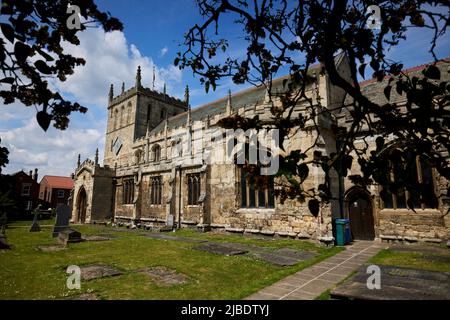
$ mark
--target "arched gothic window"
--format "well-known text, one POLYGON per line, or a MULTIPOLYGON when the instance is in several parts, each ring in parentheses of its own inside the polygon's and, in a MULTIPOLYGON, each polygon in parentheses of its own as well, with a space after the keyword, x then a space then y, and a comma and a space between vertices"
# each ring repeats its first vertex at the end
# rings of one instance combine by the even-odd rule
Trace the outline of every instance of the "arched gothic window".
POLYGON ((118 111, 119 110, 115 109, 114 114, 113 124, 113 128, 114 130, 117 129, 118 121, 118 111))
POLYGON ((435 188, 432 168, 430 163, 426 157, 422 156, 417 156, 401 151, 403 150, 395 149, 390 152, 395 155, 388 163, 386 182, 381 188, 380 196, 382 201, 383 208, 392 209, 404 209, 412 207, 417 208, 437 208, 438 202, 434 192, 435 188))
POLYGON ((125 179, 123 183, 123 195, 122 193, 123 199, 123 204, 131 204, 133 203, 134 195, 134 179, 125 179))
POLYGON ((275 204, 274 189, 274 178, 272 175, 262 176, 255 177, 250 175, 243 167, 240 167, 241 200, 241 208, 274 208, 275 204))
POLYGON ((156 162, 158 162, 160 161, 161 151, 161 147, 157 144, 153 146, 152 151, 152 160, 156 162))
POLYGON ((125 107, 123 106, 121 106, 120 121, 120 122, 119 126, 122 127, 124 125, 125 121, 124 122, 125 112, 125 107))
POLYGON ((188 176, 187 174, 188 184, 188 205, 198 205, 201 191, 201 179, 200 174, 189 174, 188 176))
POLYGON ((150 194, 150 203, 156 205, 161 205, 162 203, 162 189, 163 187, 162 176, 151 177, 150 194))
POLYGON ((131 102, 129 102, 127 108, 127 119, 126 123, 129 124, 131 124, 132 121, 131 120, 132 106, 131 102))

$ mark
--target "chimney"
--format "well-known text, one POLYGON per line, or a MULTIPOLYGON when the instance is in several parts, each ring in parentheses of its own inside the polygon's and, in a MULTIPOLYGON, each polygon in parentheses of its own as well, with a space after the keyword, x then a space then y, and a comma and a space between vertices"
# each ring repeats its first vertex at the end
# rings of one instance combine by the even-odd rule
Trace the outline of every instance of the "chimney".
POLYGON ((71 175, 71 179, 74 180, 75 180, 75 175, 73 172, 71 175))
POLYGON ((34 174, 33 178, 37 183, 38 177, 38 170, 36 167, 34 170, 34 174))
POLYGON ((32 177, 32 170, 29 171, 29 176, 32 177))

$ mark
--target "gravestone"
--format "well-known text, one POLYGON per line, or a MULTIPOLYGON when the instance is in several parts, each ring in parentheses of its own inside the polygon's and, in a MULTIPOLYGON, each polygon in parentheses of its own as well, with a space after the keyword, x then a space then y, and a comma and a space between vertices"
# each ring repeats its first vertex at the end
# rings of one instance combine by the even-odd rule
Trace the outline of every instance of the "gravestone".
POLYGON ((81 280, 86 281, 102 278, 107 277, 118 276, 123 274, 123 272, 115 268, 105 264, 94 264, 83 266, 79 269, 81 269, 81 280))
POLYGON ((450 300, 450 274, 445 272, 440 272, 391 266, 380 265, 381 277, 381 290, 370 290, 367 285, 368 280, 367 265, 364 265, 357 269, 356 273, 333 289, 330 294, 332 299, 371 300, 450 300))
POLYGON ((34 215, 32 224, 30 228, 29 232, 37 232, 41 231, 41 230, 38 219, 39 212, 41 205, 37 205, 39 206, 34 210, 34 215))
POLYGON ((158 266, 154 267, 144 268, 136 271, 148 275, 157 285, 162 286, 168 286, 185 284, 189 279, 185 274, 180 273, 175 270, 168 268, 164 266, 158 266))
POLYGON ((56 220, 55 225, 53 231, 53 238, 58 237, 58 235, 61 231, 68 230, 69 228, 69 222, 71 215, 71 208, 67 205, 63 204, 63 205, 58 206, 56 210, 56 220))
POLYGON ((11 249, 10 245, 6 242, 5 230, 6 228, 7 218, 6 213, 3 213, 2 217, 1 215, 0 218, 0 249, 11 249))
POLYGON ((171 228, 173 228, 174 222, 174 216, 171 214, 170 213, 167 217, 167 220, 166 225, 171 228))
POLYGON ((232 246, 222 245, 224 244, 218 243, 205 243, 194 247, 194 249, 209 252, 209 253, 220 254, 229 256, 245 254, 249 251, 244 249, 244 250, 240 247, 236 248, 232 246))
POLYGON ((68 247, 59 245, 38 245, 36 248, 37 251, 44 252, 54 252, 68 250, 68 247))
POLYGON ((80 242, 84 241, 81 236, 81 233, 75 230, 69 228, 69 229, 64 230, 59 232, 58 235, 58 242, 59 240, 60 244, 67 245, 67 243, 73 243, 80 242))
POLYGON ((3 249, 11 249, 10 245, 6 242, 6 237, 2 234, 0 234, 0 250, 3 249))
POLYGON ((0 217, 0 234, 5 234, 5 231, 7 223, 7 216, 5 211, 0 217))

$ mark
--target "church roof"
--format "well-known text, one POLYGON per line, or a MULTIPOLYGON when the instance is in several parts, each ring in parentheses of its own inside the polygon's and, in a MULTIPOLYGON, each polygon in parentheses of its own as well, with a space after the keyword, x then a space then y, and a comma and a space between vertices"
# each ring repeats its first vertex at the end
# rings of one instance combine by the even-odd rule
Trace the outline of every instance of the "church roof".
MULTIPOLYGON (((391 76, 385 76, 382 81, 378 82, 376 78, 365 80, 359 83, 362 93, 372 101, 378 104, 384 104, 388 102, 383 92, 388 83, 391 76)), ((441 71, 441 77, 440 81, 450 81, 450 74, 447 70, 446 66, 450 63, 450 57, 437 61, 436 65, 441 71)), ((410 77, 416 75, 421 76, 421 73, 425 68, 434 63, 428 63, 420 65, 414 67, 403 70, 402 73, 406 74, 410 77)), ((391 90, 390 102, 394 102, 398 103, 407 98, 405 95, 399 95, 396 90, 391 90)), ((345 100, 345 105, 351 105, 352 99, 348 94, 345 100)))
MULTIPOLYGON (((232 109, 242 108, 243 107, 260 105, 264 101, 266 90, 265 86, 262 85, 248 88, 231 95, 232 109)), ((220 114, 225 113, 228 97, 224 97, 222 98, 195 108, 191 109, 191 118, 192 122, 204 120, 209 116, 211 117, 220 114)), ((183 112, 168 119, 168 129, 170 130, 177 127, 181 127, 186 124, 188 112, 183 112)), ((273 80, 272 83, 272 90, 282 90, 283 85, 283 81, 290 78, 290 76, 286 75, 273 80)), ((149 132, 153 134, 163 131, 165 126, 165 122, 164 120, 149 132)), ((309 68, 308 73, 315 71, 320 68, 320 64, 314 64, 309 68)), ((338 55, 336 58, 337 61, 341 59, 343 55, 338 55)))

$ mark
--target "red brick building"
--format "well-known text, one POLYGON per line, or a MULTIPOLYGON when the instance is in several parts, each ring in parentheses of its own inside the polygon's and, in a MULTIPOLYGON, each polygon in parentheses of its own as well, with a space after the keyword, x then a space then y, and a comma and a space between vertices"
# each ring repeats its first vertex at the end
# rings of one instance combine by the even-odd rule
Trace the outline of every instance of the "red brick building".
POLYGON ((70 193, 73 188, 74 183, 71 177, 55 176, 46 175, 42 179, 40 183, 39 199, 49 208, 56 208, 60 204, 67 204, 70 193))
POLYGON ((11 194, 11 198, 15 201, 15 205, 19 210, 21 212, 30 212, 36 208, 38 204, 39 200, 39 183, 37 182, 38 176, 38 171, 36 168, 33 173, 31 170, 28 174, 22 171, 17 172, 11 175, 12 190, 11 194))

